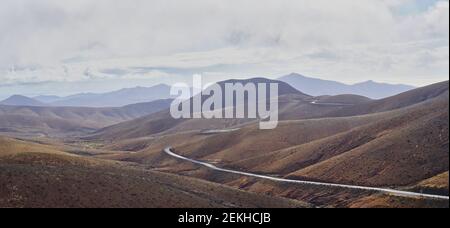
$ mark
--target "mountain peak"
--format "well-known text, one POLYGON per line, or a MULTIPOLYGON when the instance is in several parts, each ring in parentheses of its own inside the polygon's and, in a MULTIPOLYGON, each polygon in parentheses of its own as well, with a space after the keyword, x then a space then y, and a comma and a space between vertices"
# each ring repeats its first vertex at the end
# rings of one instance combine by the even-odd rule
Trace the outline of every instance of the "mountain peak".
POLYGON ((307 96, 309 97, 310 95, 304 93, 291 86, 289 83, 284 82, 280 80, 274 80, 261 77, 254 77, 256 78, 244 79, 232 79, 220 82, 217 83, 222 86, 227 83, 243 83, 241 84, 254 83, 256 84, 261 83, 277 83, 279 86, 279 95, 295 94, 307 96))
POLYGON ((151 102, 156 100, 165 99, 171 98, 170 93, 170 87, 165 84, 159 84, 154 86, 150 87, 139 86, 130 88, 125 88, 105 93, 91 94, 80 94, 74 95, 60 99, 51 105, 55 106, 88 107, 120 107, 132 104, 141 103, 151 102))
POLYGON ((171 87, 169 85, 161 83, 162 84, 158 84, 151 87, 155 88, 166 88, 171 87))
POLYGON ((283 77, 279 79, 291 85, 298 90, 311 95, 315 96, 332 95, 353 94, 368 97, 372 99, 379 99, 389 97, 409 90, 414 89, 414 87, 405 85, 396 85, 376 82, 372 80, 370 80, 352 85, 345 84, 340 82, 319 79, 307 77, 296 73, 291 74, 283 77))
POLYGON ((31 98, 21 95, 16 95, 18 94, 14 95, 13 95, 8 98, 9 99, 31 99, 31 98))
POLYGON ((291 73, 285 77, 295 77, 293 76, 297 77, 300 77, 307 78, 307 77, 301 74, 295 72, 291 73))
POLYGON ((378 83, 372 80, 368 80, 360 83, 353 84, 356 85, 360 85, 375 84, 380 84, 382 83, 378 83))
POLYGON ((14 95, 0 102, 0 104, 4 105, 15 106, 43 106, 43 103, 40 102, 34 99, 21 95, 14 95))
POLYGON ((125 88, 115 91, 109 92, 112 93, 120 91, 125 91, 142 90, 159 89, 165 89, 170 88, 170 86, 166 84, 158 84, 156 85, 147 87, 145 86, 137 86, 130 88, 125 88))

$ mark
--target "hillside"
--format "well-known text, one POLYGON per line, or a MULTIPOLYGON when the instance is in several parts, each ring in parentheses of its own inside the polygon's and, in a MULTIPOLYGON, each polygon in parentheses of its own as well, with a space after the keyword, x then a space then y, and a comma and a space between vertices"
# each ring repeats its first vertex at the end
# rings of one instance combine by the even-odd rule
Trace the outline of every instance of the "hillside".
POLYGON ((75 135, 88 133, 104 127, 125 121, 130 120, 166 109, 170 106, 172 100, 161 100, 152 102, 131 105, 118 108, 93 108, 71 107, 42 107, 20 106, 0 106, 0 132, 13 134, 36 135, 50 135, 60 137, 67 135, 75 135))
POLYGON ((185 208, 240 207, 308 207, 308 204, 286 199, 253 194, 233 189, 228 187, 189 178, 149 171, 129 166, 125 163, 106 161, 97 159, 74 156, 47 146, 0 137, 0 187, 0 207, 14 207, 51 208, 55 207, 72 208, 111 207, 115 208, 130 207, 150 207, 167 208, 178 207, 185 208))
POLYGON ((449 171, 445 172, 430 178, 422 181, 412 188, 414 190, 420 192, 429 192, 437 194, 448 195, 449 193, 449 171))
MULTIPOLYGON (((338 206, 373 206, 391 201, 397 202, 391 206, 426 205, 419 201, 406 201, 395 198, 387 198, 371 196, 366 193, 353 193, 331 190, 278 185, 271 183, 256 181, 250 178, 222 177, 195 166, 178 161, 164 155, 161 150, 168 146, 174 147, 177 153, 190 158, 206 161, 227 168, 288 178, 367 186, 403 188, 434 193, 443 191, 441 174, 449 170, 448 155, 449 146, 448 131, 449 126, 448 117, 448 84, 442 83, 422 88, 384 100, 382 108, 372 109, 373 113, 367 115, 284 121, 280 122, 279 127, 270 131, 261 131, 256 124, 250 123, 235 131, 213 134, 203 134, 196 132, 156 135, 146 138, 135 138, 116 142, 109 149, 124 149, 138 152, 129 155, 111 156, 111 159, 136 162, 169 171, 202 178, 260 193, 275 193, 292 198, 320 204, 328 204, 338 206), (325 198, 316 197, 325 194, 325 198), (342 197, 348 200, 341 201, 342 197), (429 187, 433 185, 441 187, 429 187)), ((343 110, 366 105, 376 101, 369 101, 349 107, 339 107, 343 110)), ((440 205, 429 202, 428 206, 432 207, 440 205)))
POLYGON ((247 170, 259 173, 275 174, 297 179, 304 178, 331 182, 367 185, 371 186, 412 185, 418 182, 448 170, 448 100, 438 100, 408 109, 359 117, 282 122, 278 128, 268 133, 258 130, 257 126, 251 126, 229 133, 210 136, 175 146, 179 152, 191 158, 218 161, 223 165, 241 170, 247 170))
MULTIPOLYGON (((255 119, 173 119, 170 114, 169 109, 161 112, 151 115, 105 128, 88 138, 94 140, 102 139, 103 140, 120 140, 165 134, 166 135, 178 132, 199 131, 232 128, 240 127, 258 120, 255 119)), ((286 83, 262 78, 256 78, 247 80, 232 80, 217 83, 222 87, 227 83, 241 82, 245 84, 250 82, 255 83, 279 83, 279 118, 282 120, 292 120, 314 118, 330 112, 336 111, 342 108, 341 106, 329 105, 320 105, 312 104, 315 98, 298 91, 286 83)), ((334 100, 344 102, 346 101, 341 99, 349 96, 341 96, 334 100)), ((209 96, 202 96, 203 102, 209 96)))
POLYGON ((326 114, 326 116, 347 116, 362 115, 372 113, 383 112, 397 109, 407 107, 413 105, 438 97, 448 97, 449 86, 449 82, 445 81, 413 90, 390 97, 380 100, 376 100, 371 102, 367 102, 362 104, 344 108, 340 110, 326 114))
POLYGON ((318 104, 334 104, 339 105, 337 104, 350 105, 357 105, 370 102, 374 100, 371 99, 363 96, 348 94, 341 94, 343 95, 329 96, 324 96, 316 97, 315 103, 318 104))
MULTIPOLYGON (((191 177, 214 182, 218 189, 212 196, 237 202, 244 199, 222 197, 222 189, 238 189, 251 192, 252 201, 242 201, 249 204, 266 194, 298 200, 276 205, 286 206, 305 201, 319 206, 354 207, 376 207, 381 206, 404 207, 449 207, 443 201, 415 199, 355 190, 348 190, 279 183, 217 172, 169 157, 161 151, 168 146, 175 148, 175 152, 187 157, 208 162, 219 167, 292 179, 309 180, 332 183, 404 189, 435 194, 448 194, 448 185, 445 181, 449 168, 448 156, 449 112, 448 81, 413 90, 381 100, 375 100, 355 95, 346 95, 313 97, 300 92, 285 83, 280 88, 280 123, 276 129, 268 131, 260 130, 256 119, 231 120, 227 119, 214 120, 194 119, 173 120, 166 109, 128 121, 104 128, 80 141, 80 145, 84 144, 103 153, 85 153, 83 149, 72 148, 68 151, 90 157, 80 157, 67 154, 62 146, 56 147, 20 142, 21 146, 9 146, 7 150, 33 152, 23 158, 10 153, 2 158, 9 176, 23 175, 27 183, 17 183, 27 189, 34 189, 28 183, 44 182, 35 176, 24 175, 26 169, 38 174, 42 169, 53 177, 53 173, 70 176, 65 183, 83 186, 83 179, 89 180, 84 193, 96 188, 97 175, 102 177, 101 192, 105 186, 119 192, 126 190, 113 188, 113 183, 122 186, 129 185, 131 180, 138 183, 137 187, 125 191, 134 193, 133 197, 125 196, 118 202, 138 206, 134 199, 146 202, 147 196, 140 193, 144 188, 154 190, 161 199, 168 197, 165 193, 179 194, 179 190, 190 192, 194 191, 195 202, 200 202, 202 207, 210 205, 231 207, 235 204, 210 203, 210 192, 194 182, 187 184, 183 181, 191 182, 191 177), (169 182, 179 183, 173 191, 159 192, 157 188, 169 182), (15 165, 29 162, 34 166, 25 168, 15 165), (49 164, 53 165, 35 168, 35 164, 49 164), (185 176, 160 174, 156 171, 185 176), (39 151, 51 150, 42 155, 39 151), (54 164, 64 164, 63 168, 58 167, 54 164)), ((146 112, 149 106, 139 104, 125 107, 134 112, 146 112)), ((69 198, 46 201, 50 202, 88 202, 84 199, 75 201, 69 198)), ((48 112, 49 108, 32 107, 27 116, 38 113, 39 108, 48 112)), ((108 108, 100 109, 82 109, 83 115, 93 110, 112 110, 108 108)), ((264 198, 263 202, 272 203, 280 198, 264 198)), ((62 192, 75 193, 63 186, 59 186, 62 192)), ((162 206, 162 201, 154 200, 152 205, 162 206)), ((102 204, 109 205, 101 196, 97 196, 102 204)), ((27 113, 29 106, 15 113, 27 113)), ((107 197, 116 197, 115 193, 107 193, 107 197)), ((58 196, 60 190, 50 189, 58 196)), ((10 145, 10 141, 3 141, 3 145, 10 145)), ((63 127, 72 126, 65 123, 60 123, 63 127)), ((167 205, 177 205, 172 200, 167 205)), ((32 203, 31 205, 44 204, 45 202, 32 203)), ((83 136, 93 130, 84 131, 83 136)), ((11 109, 12 105, 1 107, 11 109)))
MULTIPOLYGON (((438 96, 443 96, 448 89, 448 83, 443 82, 438 84, 418 89, 392 97, 381 100, 371 100, 362 96, 350 95, 312 97, 296 90, 286 83, 280 82, 279 111, 279 120, 296 120, 320 118, 353 116, 386 111, 407 107, 438 96)), ((175 120, 170 116, 169 109, 156 114, 108 127, 99 131, 87 139, 93 139, 114 140, 136 138, 149 136, 157 134, 170 134, 176 132, 209 130, 241 127, 244 125, 257 121, 254 119, 182 119, 175 120)), ((277 81, 259 79, 253 79, 259 82, 277 82, 277 81)), ((252 80, 243 80, 244 84, 252 80)), ((236 80, 228 81, 229 82, 236 82, 236 80)), ((222 87, 225 82, 221 82, 222 87)))
MULTIPOLYGON (((401 117, 379 122, 362 129, 358 129, 352 135, 358 134, 360 137, 343 136, 352 139, 353 146, 327 159, 318 160, 316 163, 287 175, 293 178, 310 178, 342 183, 355 183, 373 186, 408 186, 447 171, 449 167, 448 158, 449 143, 448 134, 448 101, 445 105, 432 106, 433 112, 428 115, 429 110, 421 110, 422 114, 408 112, 401 117)), ((335 151, 329 150, 325 154, 331 153, 335 151)))

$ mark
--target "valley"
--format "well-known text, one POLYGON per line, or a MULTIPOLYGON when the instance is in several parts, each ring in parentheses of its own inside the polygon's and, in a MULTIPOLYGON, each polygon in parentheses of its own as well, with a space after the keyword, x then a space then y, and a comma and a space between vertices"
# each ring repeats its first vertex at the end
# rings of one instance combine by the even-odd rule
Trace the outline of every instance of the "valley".
MULTIPOLYGON (((171 99, 110 108, 24 106, 0 105, 0 186, 0 207, 219 207, 437 207, 448 207, 449 134, 448 109, 448 81, 412 90, 376 101, 359 95, 311 96, 297 90, 286 83, 280 82, 279 105, 279 126, 272 130, 259 130, 258 119, 172 119, 168 110, 171 99)), ((244 83, 272 81, 261 78, 240 81, 244 83)))
MULTIPOLYGON (((150 208, 156 211, 145 217, 148 221, 166 226, 282 226, 283 222, 301 226, 310 217, 290 209, 449 208, 449 124, 449 30, 450 0, 344 0, 338 1, 296 0, 189 0, 78 1, 74 0, 2 0, 0 12, 0 208, 150 208), (295 215, 272 209, 287 208, 295 215)), ((412 219, 393 216, 403 224, 412 219)))

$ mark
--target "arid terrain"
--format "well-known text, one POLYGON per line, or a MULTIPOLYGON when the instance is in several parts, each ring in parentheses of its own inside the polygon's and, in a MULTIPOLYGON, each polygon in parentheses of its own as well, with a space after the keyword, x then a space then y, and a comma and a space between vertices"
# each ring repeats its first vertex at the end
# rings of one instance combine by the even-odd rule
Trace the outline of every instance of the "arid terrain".
POLYGON ((152 102, 141 103, 115 108, 97 108, 75 107, 52 107, 5 105, 0 105, 0 125, 1 132, 19 136, 44 137, 48 136, 53 137, 65 137, 69 136, 82 135, 93 132, 107 126, 125 121, 134 119, 167 109, 169 107, 172 100, 160 100, 152 102))
POLYGON ((286 213, 272 214, 270 208, 449 208, 449 44, 450 0, 242 0, 238 1, 222 0, 99 0, 2 0, 0 10, 0 208, 182 208, 149 215, 149 220, 198 227, 220 224, 262 226, 285 222, 303 226, 300 216, 290 216, 286 213), (232 208, 219 214, 210 208, 232 208), (256 214, 238 208, 257 208, 256 214))
POLYGON ((231 82, 280 82, 280 123, 275 130, 259 130, 257 119, 187 119, 173 120, 168 110, 171 100, 162 100, 115 108, 91 108, 0 105, 0 153, 0 207, 248 207, 449 207, 449 200, 426 197, 411 197, 361 189, 348 189, 293 183, 285 183, 213 170, 166 155, 164 149, 170 147, 179 155, 227 169, 292 180, 392 189, 448 197, 449 143, 449 85, 447 81, 416 89, 376 101, 359 95, 311 96, 295 89, 287 83, 258 78, 241 81, 235 80, 231 82))
POLYGON ((265 196, 238 190, 221 185, 185 177, 147 170, 132 164, 93 158, 88 158, 64 152, 53 146, 46 145, 5 138, 1 137, 0 142, 0 187, 0 207, 158 207, 162 208, 179 207, 273 207, 281 208, 290 207, 311 207, 311 205, 297 201, 283 198, 265 196))

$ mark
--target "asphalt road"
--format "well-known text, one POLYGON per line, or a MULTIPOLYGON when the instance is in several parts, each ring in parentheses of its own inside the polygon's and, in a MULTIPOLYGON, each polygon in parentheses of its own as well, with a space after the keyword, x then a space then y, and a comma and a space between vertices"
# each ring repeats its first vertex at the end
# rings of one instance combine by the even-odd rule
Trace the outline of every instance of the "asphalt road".
POLYGON ((298 184, 319 186, 340 188, 344 189, 361 190, 384 193, 400 196, 407 197, 426 198, 430 199, 449 200, 449 196, 445 196, 419 193, 397 190, 391 189, 370 187, 351 185, 337 184, 321 182, 294 180, 274 177, 244 172, 227 169, 220 168, 214 165, 204 162, 199 161, 182 156, 172 152, 172 147, 168 147, 163 151, 167 154, 172 157, 186 161, 206 167, 213 170, 222 172, 263 179, 269 180, 277 182, 290 183, 298 184))
POLYGON ((313 101, 309 103, 315 105, 328 106, 354 106, 353 104, 337 103, 322 103, 317 101, 313 101))

